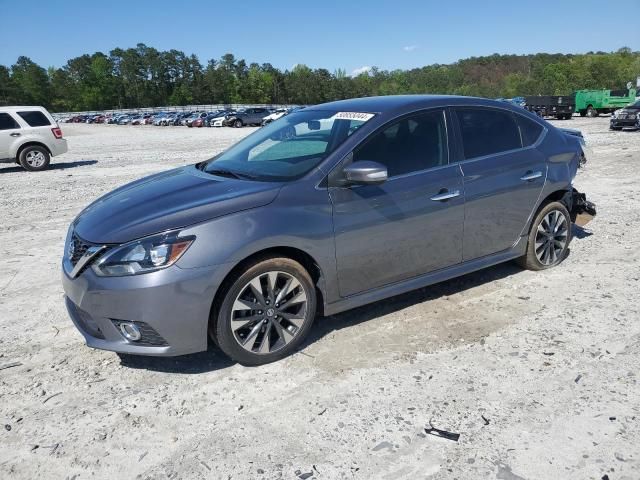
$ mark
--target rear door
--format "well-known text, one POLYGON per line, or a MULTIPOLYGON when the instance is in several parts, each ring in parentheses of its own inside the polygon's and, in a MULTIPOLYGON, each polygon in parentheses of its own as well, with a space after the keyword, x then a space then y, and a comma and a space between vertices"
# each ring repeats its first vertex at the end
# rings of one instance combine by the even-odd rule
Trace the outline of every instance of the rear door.
POLYGON ((449 164, 447 129, 443 109, 437 109, 414 114, 393 122, 372 136, 353 151, 353 162, 364 160, 375 161, 387 166, 389 179, 381 185, 366 185, 330 188, 330 198, 332 202, 336 253, 340 295, 347 296, 410 278, 459 263, 462 255, 462 235, 464 208, 462 177, 459 166, 449 164))
POLYGON ((0 112, 0 160, 9 159, 10 157, 11 145, 22 135, 20 126, 10 113, 6 112, 0 112))
POLYGON ((458 126, 458 133, 461 139, 462 159, 460 165, 463 174, 465 198, 465 213, 463 251, 463 260, 467 261, 509 249, 518 241, 541 193, 547 174, 546 157, 535 148, 544 131, 544 127, 533 120, 508 110, 484 107, 457 107, 453 109, 458 126))

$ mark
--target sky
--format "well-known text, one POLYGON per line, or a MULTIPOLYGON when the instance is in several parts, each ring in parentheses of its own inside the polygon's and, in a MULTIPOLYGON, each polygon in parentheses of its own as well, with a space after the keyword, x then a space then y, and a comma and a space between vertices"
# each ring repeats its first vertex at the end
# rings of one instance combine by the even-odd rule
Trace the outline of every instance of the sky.
POLYGON ((640 30, 636 20, 640 11, 640 0, 542 0, 446 1, 316 0, 168 1, 162 0, 32 1, 0 0, 0 64, 10 66, 22 54, 44 67, 62 67, 69 58, 98 51, 107 53, 115 47, 126 48, 142 43, 160 50, 176 49, 196 54, 202 63, 230 52, 248 62, 269 63, 281 69, 290 69, 297 64, 305 64, 313 68, 343 69, 352 74, 365 71, 373 65, 383 69, 407 69, 437 63, 451 63, 463 58, 492 54, 563 53, 584 53, 590 51, 614 51, 623 46, 640 51, 640 30), (612 11, 614 20, 599 25, 598 18, 609 18, 612 11))

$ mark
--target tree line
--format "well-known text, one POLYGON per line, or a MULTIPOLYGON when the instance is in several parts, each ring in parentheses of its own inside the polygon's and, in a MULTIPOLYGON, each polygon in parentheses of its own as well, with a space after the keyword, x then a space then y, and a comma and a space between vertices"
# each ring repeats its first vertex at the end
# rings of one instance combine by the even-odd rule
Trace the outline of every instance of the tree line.
POLYGON ((106 54, 99 52, 70 59, 63 67, 46 69, 22 55, 12 66, 0 66, 0 105, 31 104, 42 105, 54 111, 78 111, 175 105, 248 103, 253 104, 315 104, 338 99, 376 95, 423 93, 467 95, 495 98, 528 95, 566 95, 578 89, 593 88, 623 89, 640 74, 640 52, 624 47, 614 52, 591 52, 584 54, 493 55, 467 58, 451 64, 436 64, 408 70, 384 70, 374 67, 353 77, 343 70, 313 69, 301 64, 283 71, 267 63, 249 63, 228 53, 203 65, 197 57, 177 50, 161 51, 141 43, 134 48, 123 49, 117 48, 106 54))

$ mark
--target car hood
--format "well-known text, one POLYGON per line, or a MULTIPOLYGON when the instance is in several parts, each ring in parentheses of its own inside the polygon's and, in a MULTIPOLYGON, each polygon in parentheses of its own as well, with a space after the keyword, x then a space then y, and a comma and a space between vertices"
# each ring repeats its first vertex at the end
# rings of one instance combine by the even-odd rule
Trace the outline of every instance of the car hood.
POLYGON ((159 232, 183 227, 232 213, 269 204, 276 198, 282 184, 223 178, 202 172, 192 165, 157 174, 132 182, 105 195, 94 202, 79 214, 74 223, 75 232, 81 238, 92 243, 122 243, 159 232))

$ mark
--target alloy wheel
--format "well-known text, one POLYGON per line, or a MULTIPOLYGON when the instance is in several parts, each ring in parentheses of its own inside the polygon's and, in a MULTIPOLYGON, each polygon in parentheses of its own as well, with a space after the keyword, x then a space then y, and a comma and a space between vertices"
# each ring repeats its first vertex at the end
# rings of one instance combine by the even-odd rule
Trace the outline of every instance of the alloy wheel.
POLYGON ((31 150, 26 155, 26 161, 29 166, 33 168, 39 168, 45 163, 46 159, 45 155, 41 152, 36 150, 31 150))
POLYGON ((301 330, 307 318, 307 293, 302 283, 291 274, 283 271, 270 271, 258 275, 249 281, 240 291, 233 304, 231 311, 231 328, 236 342, 244 349, 255 354, 269 354, 280 350, 293 340, 301 330))
POLYGON ((565 249, 567 245, 569 225, 565 216, 560 210, 551 210, 542 219, 537 228, 535 243, 535 253, 536 257, 541 264, 547 266, 560 262, 565 249))

